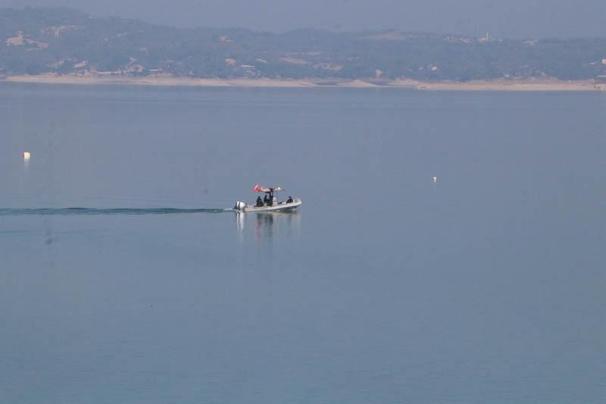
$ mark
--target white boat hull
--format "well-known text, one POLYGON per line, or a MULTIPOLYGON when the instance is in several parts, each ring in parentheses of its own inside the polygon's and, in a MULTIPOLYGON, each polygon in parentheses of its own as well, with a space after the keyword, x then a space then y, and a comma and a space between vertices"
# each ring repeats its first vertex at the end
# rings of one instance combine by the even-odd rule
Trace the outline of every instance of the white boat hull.
POLYGON ((282 202, 275 204, 271 206, 266 205, 262 206, 250 205, 240 202, 237 202, 234 208, 237 211, 250 213, 259 212, 275 212, 292 211, 296 209, 302 205, 302 199, 295 198, 292 203, 282 202))

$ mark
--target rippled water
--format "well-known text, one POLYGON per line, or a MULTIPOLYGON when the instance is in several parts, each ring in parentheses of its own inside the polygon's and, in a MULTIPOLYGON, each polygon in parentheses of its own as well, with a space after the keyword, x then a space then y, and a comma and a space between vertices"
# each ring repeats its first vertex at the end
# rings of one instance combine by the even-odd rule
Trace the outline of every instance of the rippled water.
POLYGON ((59 215, 63 216, 66 215, 153 215, 176 214, 211 213, 216 213, 233 212, 233 209, 194 209, 172 208, 94 208, 72 207, 70 208, 39 208, 35 209, 29 208, 22 209, 16 208, 0 209, 0 216, 11 216, 34 215, 38 216, 59 215))
POLYGON ((602 403, 605 396, 606 352, 605 298, 606 236, 606 98, 603 94, 513 93, 445 93, 342 89, 271 90, 13 86, 0 85, 0 401, 15 403, 520 403, 602 403), (229 210, 236 200, 255 200, 250 188, 256 183, 281 185, 305 203, 295 214, 236 215, 229 210))

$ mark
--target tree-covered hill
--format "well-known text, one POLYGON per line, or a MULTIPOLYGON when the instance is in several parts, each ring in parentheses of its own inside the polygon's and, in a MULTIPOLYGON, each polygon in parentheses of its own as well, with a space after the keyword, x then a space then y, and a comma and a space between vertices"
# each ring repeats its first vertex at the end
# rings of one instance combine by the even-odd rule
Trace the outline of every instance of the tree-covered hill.
POLYGON ((51 73, 68 74, 131 75, 169 74, 174 76, 231 78, 240 77, 342 79, 384 79, 407 78, 426 81, 545 77, 569 80, 589 79, 606 74, 606 38, 517 40, 409 33, 393 31, 342 33, 314 30, 299 30, 279 34, 236 29, 181 29, 154 25, 134 20, 115 18, 95 18, 71 9, 26 8, 22 9, 0 9, 0 75, 10 75, 51 73))

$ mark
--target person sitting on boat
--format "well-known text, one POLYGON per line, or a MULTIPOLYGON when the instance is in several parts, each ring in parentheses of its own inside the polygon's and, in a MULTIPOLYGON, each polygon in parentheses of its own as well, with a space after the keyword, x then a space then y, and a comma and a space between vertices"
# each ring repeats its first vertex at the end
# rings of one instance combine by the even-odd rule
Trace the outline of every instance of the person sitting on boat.
POLYGON ((258 195, 256 202, 256 206, 258 207, 262 207, 264 203, 261 197, 259 196, 258 195))
POLYGON ((287 203, 293 203, 293 197, 291 196, 289 196, 286 202, 287 203))

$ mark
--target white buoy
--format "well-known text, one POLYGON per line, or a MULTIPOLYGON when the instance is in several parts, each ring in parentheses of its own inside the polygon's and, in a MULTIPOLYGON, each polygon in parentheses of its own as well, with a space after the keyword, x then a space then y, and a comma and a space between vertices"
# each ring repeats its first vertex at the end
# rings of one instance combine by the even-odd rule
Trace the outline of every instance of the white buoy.
POLYGON ((31 159, 31 153, 27 151, 23 152, 23 159, 26 163, 27 162, 31 159))
POLYGON ((432 179, 433 179, 433 183, 436 184, 438 183, 438 178, 437 176, 433 176, 432 179))

